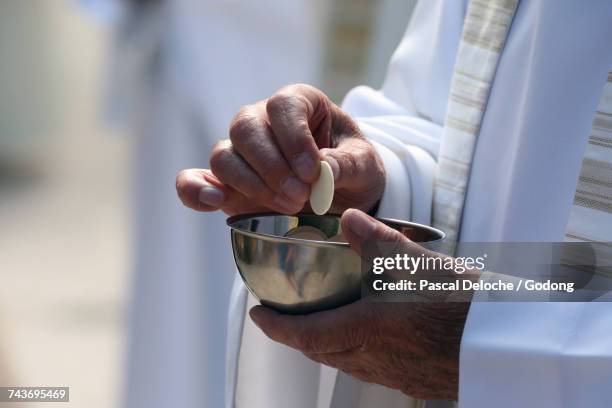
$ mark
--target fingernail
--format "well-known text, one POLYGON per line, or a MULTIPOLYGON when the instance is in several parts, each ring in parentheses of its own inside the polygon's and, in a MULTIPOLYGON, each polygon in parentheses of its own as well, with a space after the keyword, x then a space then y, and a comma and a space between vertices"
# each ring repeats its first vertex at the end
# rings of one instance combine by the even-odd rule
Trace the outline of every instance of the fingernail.
POLYGON ((286 196, 293 201, 298 202, 303 202, 307 198, 309 189, 308 186, 297 178, 292 176, 290 176, 282 183, 281 188, 281 192, 286 196))
POLYGON ((293 163, 295 171, 302 180, 310 180, 315 172, 316 168, 316 164, 314 160, 309 153, 304 152, 299 155, 295 158, 293 163))
POLYGON ((283 211, 281 212, 292 214, 297 212, 301 210, 302 205, 293 202, 283 196, 279 195, 277 195, 274 200, 274 203, 283 211))
POLYGON ((366 214, 354 209, 349 209, 345 216, 348 217, 347 225, 352 232, 360 238, 365 239, 371 236, 374 232, 376 228, 376 222, 370 217, 366 215, 366 214))
POLYGON ((332 170, 334 179, 334 181, 337 181, 340 173, 340 170, 339 165, 337 161, 334 157, 330 156, 325 156, 324 159, 330 166, 332 170))
POLYGON ((222 191, 211 185, 206 185, 201 188, 198 197, 200 202, 207 205, 214 207, 220 207, 225 199, 224 194, 222 191))

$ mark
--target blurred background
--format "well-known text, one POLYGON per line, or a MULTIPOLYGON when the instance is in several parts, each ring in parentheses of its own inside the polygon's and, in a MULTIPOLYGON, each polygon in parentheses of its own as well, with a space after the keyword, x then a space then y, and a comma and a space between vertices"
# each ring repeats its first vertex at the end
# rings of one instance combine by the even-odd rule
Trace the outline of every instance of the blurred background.
POLYGON ((148 398, 182 407, 218 407, 222 397, 226 310, 233 271, 226 242, 207 242, 200 232, 223 228, 221 215, 214 221, 200 221, 205 216, 186 212, 173 194, 176 169, 207 166, 208 148, 217 139, 226 137, 223 130, 238 107, 269 95, 283 83, 304 80, 326 91, 338 104, 349 89, 362 83, 378 88, 384 79, 386 65, 408 22, 414 1, 390 0, 276 1, 277 7, 265 8, 262 2, 187 0, 1 0, 0 9, 0 279, 0 386, 70 386, 70 401, 69 407, 153 407, 148 398), (183 397, 166 400, 151 390, 172 380, 183 397), (270 81, 259 80, 258 67, 268 65, 270 81), (214 260, 215 275, 206 272, 214 260))

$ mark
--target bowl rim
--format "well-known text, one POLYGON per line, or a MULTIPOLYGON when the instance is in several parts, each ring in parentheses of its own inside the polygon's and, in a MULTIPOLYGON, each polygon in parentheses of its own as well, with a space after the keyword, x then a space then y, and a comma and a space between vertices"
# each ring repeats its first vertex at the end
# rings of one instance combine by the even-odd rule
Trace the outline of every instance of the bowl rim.
MULTIPOLYGON (((263 239, 269 241, 295 243, 302 243, 315 246, 350 247, 350 243, 344 242, 313 240, 273 235, 259 232, 255 232, 237 228, 234 224, 239 221, 249 218, 278 216, 291 217, 307 216, 328 217, 333 217, 340 218, 342 214, 336 214, 330 213, 323 215, 317 215, 313 213, 303 212, 295 214, 286 214, 271 212, 259 212, 255 213, 239 214, 231 216, 226 219, 226 223, 232 231, 236 231, 251 237, 263 239)), ((423 242, 415 242, 418 244, 434 244, 443 241, 446 237, 446 233, 436 228, 419 223, 382 217, 372 217, 384 223, 393 223, 405 227, 415 227, 425 229, 441 237, 437 239, 423 242)))

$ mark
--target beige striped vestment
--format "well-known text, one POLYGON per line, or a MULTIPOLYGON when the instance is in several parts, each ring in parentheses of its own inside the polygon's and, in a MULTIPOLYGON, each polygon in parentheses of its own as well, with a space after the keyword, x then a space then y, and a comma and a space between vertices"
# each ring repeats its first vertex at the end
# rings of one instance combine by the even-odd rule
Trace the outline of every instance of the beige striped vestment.
MULTIPOLYGON (((433 225, 445 231, 450 241, 458 239, 473 155, 489 94, 499 60, 518 4, 518 0, 473 0, 469 3, 453 76, 439 155, 433 202, 433 225)), ((574 202, 568 222, 566 232, 566 241, 585 241, 612 242, 612 74, 611 70, 596 112, 583 160, 574 198, 574 202)))
POLYGON ((453 75, 448 106, 444 123, 444 130, 438 160, 438 166, 433 199, 433 225, 447 233, 448 240, 452 241, 458 238, 471 165, 478 134, 501 53, 504 46, 519 0, 472 0, 469 4, 461 38, 453 75))
POLYGON ((612 70, 608 76, 593 122, 591 131, 583 158, 579 177, 574 197, 574 201, 566 230, 566 241, 585 241, 612 242, 612 70))

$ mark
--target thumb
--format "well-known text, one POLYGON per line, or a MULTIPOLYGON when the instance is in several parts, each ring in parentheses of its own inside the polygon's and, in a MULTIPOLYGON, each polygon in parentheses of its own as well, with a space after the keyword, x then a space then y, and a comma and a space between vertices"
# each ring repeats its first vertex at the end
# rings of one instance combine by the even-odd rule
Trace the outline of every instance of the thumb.
POLYGON ((384 178, 384 167, 371 143, 363 138, 355 137, 349 137, 341 139, 337 146, 333 148, 327 148, 321 149, 320 153, 324 160, 328 162, 333 172, 335 185, 335 189, 348 189, 357 192, 369 190, 375 185, 380 184, 380 180, 384 178))
POLYGON ((361 256, 364 261, 368 262, 376 257, 411 252, 418 246, 403 235, 397 231, 359 210, 353 209, 348 209, 343 214, 341 220, 341 227, 344 235, 352 248, 361 256))
MULTIPOLYGON (((402 260, 404 256, 413 257, 439 258, 440 255, 421 246, 400 233, 381 222, 356 209, 349 209, 344 212, 341 219, 342 232, 352 248, 358 252, 362 259, 362 271, 370 271, 376 263, 376 258, 395 258, 398 254, 402 260)), ((404 266, 400 267, 394 265, 390 268, 386 266, 386 260, 383 260, 383 264, 379 263, 387 277, 393 280, 418 279, 418 275, 412 275, 417 270, 408 269, 404 266)), ((436 279, 440 282, 454 281, 457 275, 452 270, 440 269, 432 269, 428 266, 416 266, 412 263, 411 267, 415 267, 426 273, 428 279, 436 279)), ((400 299, 445 301, 453 291, 424 291, 420 291, 407 293, 408 297, 400 299)), ((453 295, 455 301, 469 301, 471 297, 471 291, 461 291, 453 295)), ((467 275, 464 279, 468 279, 472 275, 467 275)), ((369 283, 365 280, 367 287, 369 283)))

